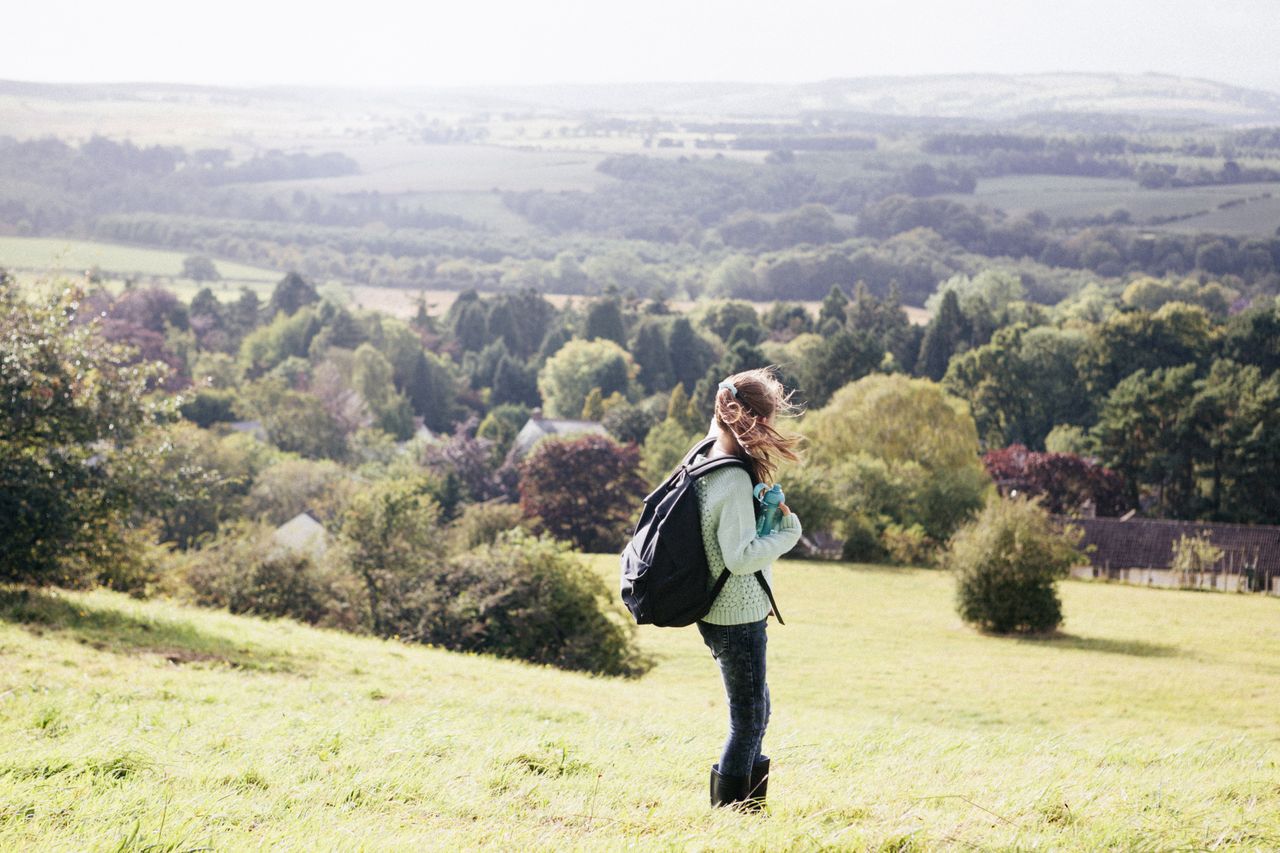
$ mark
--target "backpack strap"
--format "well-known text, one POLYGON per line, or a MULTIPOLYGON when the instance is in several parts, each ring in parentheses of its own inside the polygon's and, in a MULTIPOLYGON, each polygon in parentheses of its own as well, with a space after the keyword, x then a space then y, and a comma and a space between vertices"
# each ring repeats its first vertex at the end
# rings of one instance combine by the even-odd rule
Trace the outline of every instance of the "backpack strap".
POLYGON ((785 625, 770 586, 764 576, 763 571, 757 571, 754 575, 763 589, 769 601, 773 615, 777 618, 780 625, 785 625))
POLYGON ((689 466, 698 455, 705 452, 716 443, 718 437, 712 436, 707 436, 696 444, 690 449, 682 460, 678 468, 685 468, 689 466))
POLYGON ((731 456, 725 456, 705 460, 696 464, 687 466, 682 469, 689 478, 696 479, 719 469, 731 467, 746 468, 745 464, 741 459, 731 456))

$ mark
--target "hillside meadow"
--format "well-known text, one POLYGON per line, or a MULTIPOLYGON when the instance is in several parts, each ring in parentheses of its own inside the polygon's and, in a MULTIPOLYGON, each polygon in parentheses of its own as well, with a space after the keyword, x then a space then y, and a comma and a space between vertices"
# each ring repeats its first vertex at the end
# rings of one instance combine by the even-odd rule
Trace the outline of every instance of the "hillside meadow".
MULTIPOLYGON (((0 592, 0 849, 82 850, 547 849, 841 850, 1018 849, 1066 850, 1273 849, 1280 845, 1280 677, 1277 600, 1068 582, 1062 589, 1067 621, 1061 636, 1019 641, 979 635, 962 626, 953 612, 951 578, 935 571, 787 561, 775 571, 787 625, 770 627, 773 719, 765 747, 775 762, 767 817, 708 809, 707 768, 718 752, 726 722, 718 675, 695 630, 643 629, 638 636, 654 667, 638 680, 606 679, 189 608, 164 601, 138 602, 113 593, 0 592)), ((613 585, 614 558, 600 555, 591 564, 613 585)))

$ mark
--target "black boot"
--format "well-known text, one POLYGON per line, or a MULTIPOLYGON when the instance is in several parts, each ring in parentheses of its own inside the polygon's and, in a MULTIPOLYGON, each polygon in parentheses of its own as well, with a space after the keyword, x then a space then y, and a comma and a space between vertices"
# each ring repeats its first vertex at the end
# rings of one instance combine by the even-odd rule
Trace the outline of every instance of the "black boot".
POLYGON ((747 794, 743 804, 748 808, 755 811, 764 810, 768 787, 768 781, 770 770, 770 761, 767 757, 756 761, 753 765, 749 779, 747 794))
POLYGON ((745 800, 749 789, 750 777, 746 776, 724 776, 719 773, 719 763, 711 767, 710 780, 710 803, 712 807, 727 806, 732 806, 745 800))

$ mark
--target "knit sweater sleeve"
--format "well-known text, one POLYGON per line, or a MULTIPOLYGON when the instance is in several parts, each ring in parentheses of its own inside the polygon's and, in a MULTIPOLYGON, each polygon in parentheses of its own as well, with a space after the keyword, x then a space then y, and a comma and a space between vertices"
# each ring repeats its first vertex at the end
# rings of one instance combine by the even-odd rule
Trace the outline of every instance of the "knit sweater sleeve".
POLYGON ((779 557, 795 546, 801 535, 800 521, 794 513, 782 516, 777 529, 763 536, 757 536, 750 477, 743 469, 729 469, 717 487, 722 502, 717 527, 717 538, 726 568, 734 575, 752 574, 769 566, 779 557))

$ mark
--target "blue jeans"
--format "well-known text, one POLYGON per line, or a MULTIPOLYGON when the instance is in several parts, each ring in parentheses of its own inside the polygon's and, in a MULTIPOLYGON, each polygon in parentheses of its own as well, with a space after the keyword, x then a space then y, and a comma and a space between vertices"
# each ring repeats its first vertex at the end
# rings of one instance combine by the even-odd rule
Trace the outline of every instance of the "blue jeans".
POLYGON ((766 619, 751 623, 724 626, 699 621, 698 628, 720 669, 729 705, 730 728, 719 763, 719 774, 726 776, 748 776, 754 763, 762 759, 761 746, 770 714, 770 700, 766 677, 766 619))

